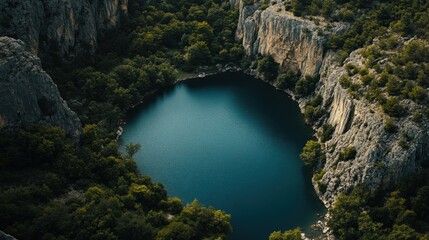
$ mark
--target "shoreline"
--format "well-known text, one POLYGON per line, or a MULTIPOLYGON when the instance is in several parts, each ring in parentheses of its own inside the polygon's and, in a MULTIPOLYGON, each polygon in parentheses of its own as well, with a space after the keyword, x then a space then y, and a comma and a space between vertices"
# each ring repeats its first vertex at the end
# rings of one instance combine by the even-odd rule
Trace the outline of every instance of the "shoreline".
MULTIPOLYGON (((243 73, 247 74, 241 68, 236 65, 225 64, 227 65, 215 64, 217 65, 212 65, 211 67, 216 66, 217 70, 212 72, 208 72, 200 71, 201 72, 190 73, 190 76, 178 78, 171 84, 155 89, 145 93, 138 102, 133 104, 127 111, 128 112, 134 109, 143 103, 145 99, 146 98, 153 95, 166 87, 170 87, 176 85, 176 84, 184 81, 196 79, 201 78, 203 78, 225 72, 236 72, 243 71, 243 73)), ((117 131, 116 129, 116 141, 120 141, 119 140, 123 133, 123 127, 126 123, 123 118, 122 120, 121 118, 117 131)), ((209 67, 210 66, 204 66, 208 69, 209 67)))
MULTIPOLYGON (((194 79, 203 78, 214 75, 226 72, 237 72, 241 71, 245 74, 267 83, 277 90, 277 91, 281 91, 288 95, 293 101, 297 103, 300 109, 302 115, 302 105, 301 107, 302 100, 300 99, 289 90, 281 89, 276 87, 273 83, 262 78, 256 72, 249 69, 244 70, 239 67, 235 66, 231 66, 225 65, 212 72, 204 72, 204 71, 192 73, 188 76, 179 78, 171 84, 155 89, 144 94, 139 102, 134 104, 128 111, 132 110, 144 102, 145 98, 151 96, 166 87, 170 87, 175 85, 180 82, 194 79)), ((308 240, 329 239, 333 239, 331 237, 330 230, 327 226, 327 222, 330 216, 329 212, 317 214, 318 220, 312 224, 309 225, 307 230, 301 234, 302 239, 308 240)), ((116 139, 118 142, 123 132, 123 126, 127 123, 121 119, 121 122, 117 130, 116 135, 116 139)), ((312 124, 308 124, 314 131, 313 135, 317 137, 317 133, 316 129, 312 124)), ((317 191, 312 179, 311 178, 313 189, 320 200, 321 200, 317 193, 317 191)), ((325 205, 325 209, 328 210, 326 207, 325 205)))

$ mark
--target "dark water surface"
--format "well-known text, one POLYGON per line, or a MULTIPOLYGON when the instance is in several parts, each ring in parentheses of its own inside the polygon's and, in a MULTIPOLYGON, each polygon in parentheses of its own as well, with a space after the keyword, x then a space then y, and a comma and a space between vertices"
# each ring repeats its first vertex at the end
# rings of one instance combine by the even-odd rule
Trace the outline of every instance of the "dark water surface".
POLYGON ((311 128, 305 125, 297 105, 284 93, 277 90, 263 82, 241 73, 224 73, 200 79, 185 81, 164 90, 149 98, 133 112, 129 114, 122 138, 122 145, 132 142, 141 144, 143 149, 134 156, 141 172, 164 184, 170 196, 179 196, 186 204, 196 198, 205 205, 211 205, 232 214, 232 223, 234 231, 230 239, 236 240, 249 239, 267 239, 271 231, 288 229, 300 226, 308 229, 309 224, 317 220, 316 213, 324 213, 324 208, 312 189, 309 169, 305 169, 299 155, 304 143, 313 136, 311 128))

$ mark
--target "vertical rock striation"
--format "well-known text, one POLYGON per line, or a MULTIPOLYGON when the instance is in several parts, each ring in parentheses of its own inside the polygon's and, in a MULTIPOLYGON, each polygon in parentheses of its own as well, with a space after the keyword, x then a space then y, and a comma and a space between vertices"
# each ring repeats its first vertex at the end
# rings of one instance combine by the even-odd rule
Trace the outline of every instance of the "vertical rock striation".
POLYGON ((97 46, 97 38, 102 31, 114 28, 119 24, 121 16, 127 13, 127 8, 128 0, 98 0, 94 1, 86 0, 28 0, 24 1, 8 0, 0 1, 0 35, 7 36, 19 39, 23 41, 27 44, 27 49, 44 60, 48 57, 54 56, 58 60, 72 60, 75 54, 87 52, 93 53, 97 46))
POLYGON ((324 47, 326 43, 328 35, 335 34, 345 30, 346 25, 337 23, 329 25, 320 18, 315 21, 307 20, 293 16, 293 14, 285 11, 282 3, 273 5, 264 10, 259 10, 259 3, 245 6, 241 0, 239 4, 240 13, 236 35, 237 38, 242 40, 245 51, 248 55, 271 55, 278 64, 284 68, 289 68, 300 71, 304 75, 313 75, 319 72, 325 54, 324 47))
MULTIPOLYGON (((315 188, 325 205, 330 207, 339 193, 349 192, 360 183, 372 191, 384 190, 399 182, 403 178, 420 169, 422 161, 429 159, 429 144, 428 140, 429 132, 429 125, 425 123, 417 123, 409 116, 395 119, 398 127, 396 133, 388 133, 384 127, 388 117, 383 111, 380 105, 369 102, 363 98, 359 99, 353 98, 340 84, 339 78, 348 74, 344 66, 350 64, 363 68, 365 59, 361 56, 358 49, 351 53, 343 64, 333 64, 332 59, 336 54, 328 54, 321 71, 322 76, 320 87, 316 90, 316 94, 320 94, 324 100, 324 107, 330 115, 323 121, 335 127, 335 131, 331 140, 325 142, 326 155, 325 174, 321 180, 321 184, 327 185, 326 192, 321 192, 315 188), (355 159, 340 161, 340 153, 350 147, 354 147, 357 152, 355 159), (406 140, 406 147, 402 142, 406 140)), ((416 103, 406 100, 401 103, 406 106, 409 111, 413 112, 417 107, 416 103)))
MULTIPOLYGON (((284 10, 280 4, 273 5, 264 10, 259 10, 259 3, 245 6, 241 1, 235 4, 239 6, 240 13, 236 36, 242 43, 248 55, 272 55, 275 61, 283 67, 301 71, 303 75, 320 74, 321 78, 318 86, 314 94, 320 94, 323 98, 323 107, 328 113, 320 119, 318 126, 313 126, 320 134, 323 123, 331 124, 335 129, 332 139, 325 143, 326 157, 326 162, 323 167, 326 172, 319 183, 314 182, 314 185, 321 184, 326 185, 326 191, 322 192, 315 186, 316 192, 327 207, 331 207, 338 194, 350 191, 360 183, 372 191, 382 190, 391 186, 408 175, 418 170, 422 160, 429 158, 429 127, 427 123, 418 124, 413 121, 411 116, 395 119, 399 128, 397 133, 387 133, 384 128, 387 117, 379 105, 370 103, 364 99, 355 99, 340 85, 339 79, 348 73, 344 67, 348 62, 361 68, 364 64, 364 58, 359 54, 359 50, 353 51, 344 63, 337 63, 336 58, 336 53, 326 50, 325 45, 329 35, 341 33, 348 26, 338 23, 328 23, 318 17, 311 20, 299 18, 284 10), (357 153, 354 159, 343 161, 339 159, 340 153, 350 147, 354 147, 357 153), (408 137, 405 149, 403 145, 404 135, 408 137)), ((415 103, 404 101, 404 105, 411 110, 416 107, 415 103)), ((303 112, 307 99, 298 99, 299 104, 303 112)))
POLYGON ((22 41, 13 39, 8 37, 0 37, 0 130, 17 128, 36 123, 54 126, 58 126, 64 129, 66 133, 76 139, 82 131, 81 123, 76 114, 68 108, 65 102, 61 98, 57 87, 47 73, 42 70, 40 59, 29 52, 25 50, 25 45, 22 41))

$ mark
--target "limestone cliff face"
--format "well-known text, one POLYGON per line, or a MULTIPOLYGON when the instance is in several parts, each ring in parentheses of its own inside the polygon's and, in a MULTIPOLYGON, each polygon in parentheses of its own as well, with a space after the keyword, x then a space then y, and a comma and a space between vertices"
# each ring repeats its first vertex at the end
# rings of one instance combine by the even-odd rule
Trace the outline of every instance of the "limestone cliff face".
POLYGON ((102 31, 114 28, 118 25, 121 15, 127 13, 127 8, 128 0, 27 0, 23 1, 9 0, 0 1, 0 35, 7 36, 19 39, 25 42, 29 51, 43 59, 53 55, 62 60, 73 59, 75 53, 90 52, 94 52, 97 45, 97 38, 102 31))
MULTIPOLYGON (((320 119, 319 125, 313 127, 317 132, 321 132, 321 127, 325 122, 335 126, 335 131, 331 140, 325 143, 326 157, 326 163, 323 168, 326 172, 320 183, 326 185, 326 192, 320 192, 314 182, 316 192, 328 208, 332 205, 339 193, 348 192, 360 183, 367 186, 371 191, 375 191, 386 188, 418 169, 422 160, 429 157, 428 146, 429 127, 427 123, 417 124, 408 117, 394 120, 399 128, 396 134, 387 133, 384 128, 387 117, 378 105, 370 103, 364 99, 355 99, 340 85, 339 80, 347 72, 344 66, 349 63, 362 68, 364 60, 356 49, 343 64, 336 62, 336 53, 325 50, 325 43, 329 34, 336 34, 346 29, 347 25, 323 23, 323 19, 312 21, 295 17, 283 10, 281 6, 273 5, 263 11, 259 10, 258 4, 246 6, 241 1, 236 3, 240 8, 240 16, 236 34, 237 39, 241 39, 247 54, 252 55, 272 55, 276 61, 284 67, 289 66, 306 74, 320 74, 321 78, 314 95, 319 94, 323 97, 323 107, 328 113, 320 119), (357 151, 356 159, 345 161, 339 161, 339 154, 349 147, 355 147, 357 151), (401 144, 404 140, 404 135, 408 136, 405 149, 401 144)), ((297 99, 302 111, 308 99, 297 99)), ((416 107, 412 102, 402 101, 410 110, 416 107)))
MULTIPOLYGON (((326 163, 324 167, 326 173, 320 182, 327 186, 326 192, 317 192, 326 206, 331 206, 338 194, 344 192, 348 192, 361 183, 372 191, 386 189, 420 168, 421 161, 429 158, 428 141, 429 127, 427 123, 416 123, 411 116, 395 119, 398 129, 396 133, 387 133, 384 128, 387 117, 379 105, 370 103, 364 99, 356 99, 351 97, 347 90, 341 87, 339 80, 343 75, 348 75, 344 65, 349 64, 360 67, 364 67, 364 59, 359 53, 359 49, 350 54, 343 64, 335 64, 333 60, 334 54, 328 54, 321 71, 322 76, 320 88, 316 90, 316 94, 322 95, 324 100, 324 106, 330 116, 324 120, 336 128, 331 140, 325 142, 326 156, 326 163), (357 151, 356 159, 345 161, 339 161, 340 152, 349 147, 355 147, 357 151), (400 141, 405 141, 405 145, 400 141)), ((409 100, 401 102, 411 113, 418 106, 409 100)))
POLYGON ((236 38, 241 39, 245 50, 248 55, 270 55, 284 68, 290 68, 301 71, 302 75, 313 75, 319 72, 325 54, 324 49, 328 35, 338 33, 346 29, 344 24, 328 24, 321 19, 316 19, 312 21, 296 17, 291 13, 285 11, 282 3, 275 4, 264 10, 259 10, 259 3, 245 6, 241 0, 239 3, 240 15, 236 34, 236 38))
POLYGON ((0 37, 0 130, 5 129, 12 129, 28 125, 37 123, 54 126, 58 126, 62 128, 71 136, 77 138, 82 130, 80 121, 75 113, 69 109, 65 102, 61 98, 57 87, 47 73, 42 70, 40 59, 36 57, 31 53, 25 50, 25 45, 22 41, 6 37, 0 37))

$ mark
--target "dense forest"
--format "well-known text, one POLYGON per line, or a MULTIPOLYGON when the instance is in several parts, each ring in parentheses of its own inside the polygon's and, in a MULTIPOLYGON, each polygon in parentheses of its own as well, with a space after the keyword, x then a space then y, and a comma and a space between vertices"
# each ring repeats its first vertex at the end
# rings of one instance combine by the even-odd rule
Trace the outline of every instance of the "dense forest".
POLYGON ((71 108, 78 113, 83 125, 83 131, 78 144, 59 128, 38 126, 28 127, 17 132, 1 133, 0 140, 0 225, 2 230, 20 239, 196 239, 225 239, 232 231, 229 215, 222 211, 201 205, 197 200, 184 206, 179 198, 170 198, 161 184, 152 182, 149 177, 140 175, 132 156, 139 148, 139 144, 131 144, 126 147, 126 153, 122 153, 116 140, 116 131, 124 114, 144 96, 154 90, 174 83, 181 71, 190 71, 201 65, 220 63, 239 62, 243 56, 243 49, 233 40, 239 12, 224 1, 164 0, 148 4, 136 0, 129 2, 129 14, 121 28, 107 33, 100 43, 99 51, 94 55, 82 56, 71 64, 61 63, 54 52, 51 61, 44 62, 44 67, 58 85, 63 98, 67 100, 71 108))
MULTIPOLYGON (((35 126, 0 135, 0 225, 2 230, 20 239, 195 239, 226 239, 232 230, 228 213, 204 206, 196 201, 184 206, 179 199, 169 197, 161 184, 152 182, 149 177, 140 175, 132 156, 139 149, 139 145, 128 145, 125 153, 121 153, 116 139, 116 130, 126 112, 152 91, 174 83, 184 73, 196 70, 199 66, 232 63, 250 67, 250 59, 245 58, 242 46, 234 40, 239 10, 222 0, 166 0, 149 2, 129 0, 129 16, 124 18, 121 28, 106 33, 96 54, 80 56, 73 64, 60 63, 54 51, 51 61, 42 63, 58 86, 63 97, 79 116, 84 127, 78 144, 58 128, 35 126)), ((354 98, 362 98, 380 105, 389 118, 384 129, 389 132, 396 132, 395 119, 411 114, 417 123, 429 119, 428 97, 425 89, 429 88, 429 2, 425 0, 360 1, 338 0, 292 0, 283 2, 287 9, 302 17, 322 16, 331 21, 346 21, 351 25, 345 33, 332 36, 327 44, 327 48, 339 51, 339 62, 343 61, 352 51, 361 48, 366 61, 365 67, 347 66, 348 76, 341 79, 341 84, 354 98), (411 113, 400 101, 409 99, 420 106, 411 113)), ((428 171, 424 169, 389 191, 371 195, 362 186, 349 193, 340 195, 330 213, 332 217, 328 224, 339 239, 429 239, 429 192, 428 171)), ((289 70, 280 69, 270 56, 259 56, 254 67, 278 88, 291 90, 298 96, 311 95, 320 76, 305 76, 289 70)), ((307 165, 316 168, 325 158, 319 141, 309 141, 300 156, 307 165)), ((306 105, 304 115, 307 121, 314 124, 324 113, 320 106, 322 101, 321 96, 314 96, 306 105)), ((300 239, 300 228, 283 232, 274 232, 269 236, 269 240, 300 239)), ((329 140, 333 132, 333 126, 324 124, 320 142, 329 140)), ((341 155, 345 159, 352 159, 355 153, 351 147, 341 155)), ((315 181, 323 175, 322 171, 314 175, 315 181)), ((253 4, 254 0, 244 0, 244 4, 253 4)), ((264 0, 262 6, 270 4, 264 0)), ((320 191, 325 186, 318 185, 320 191)))

